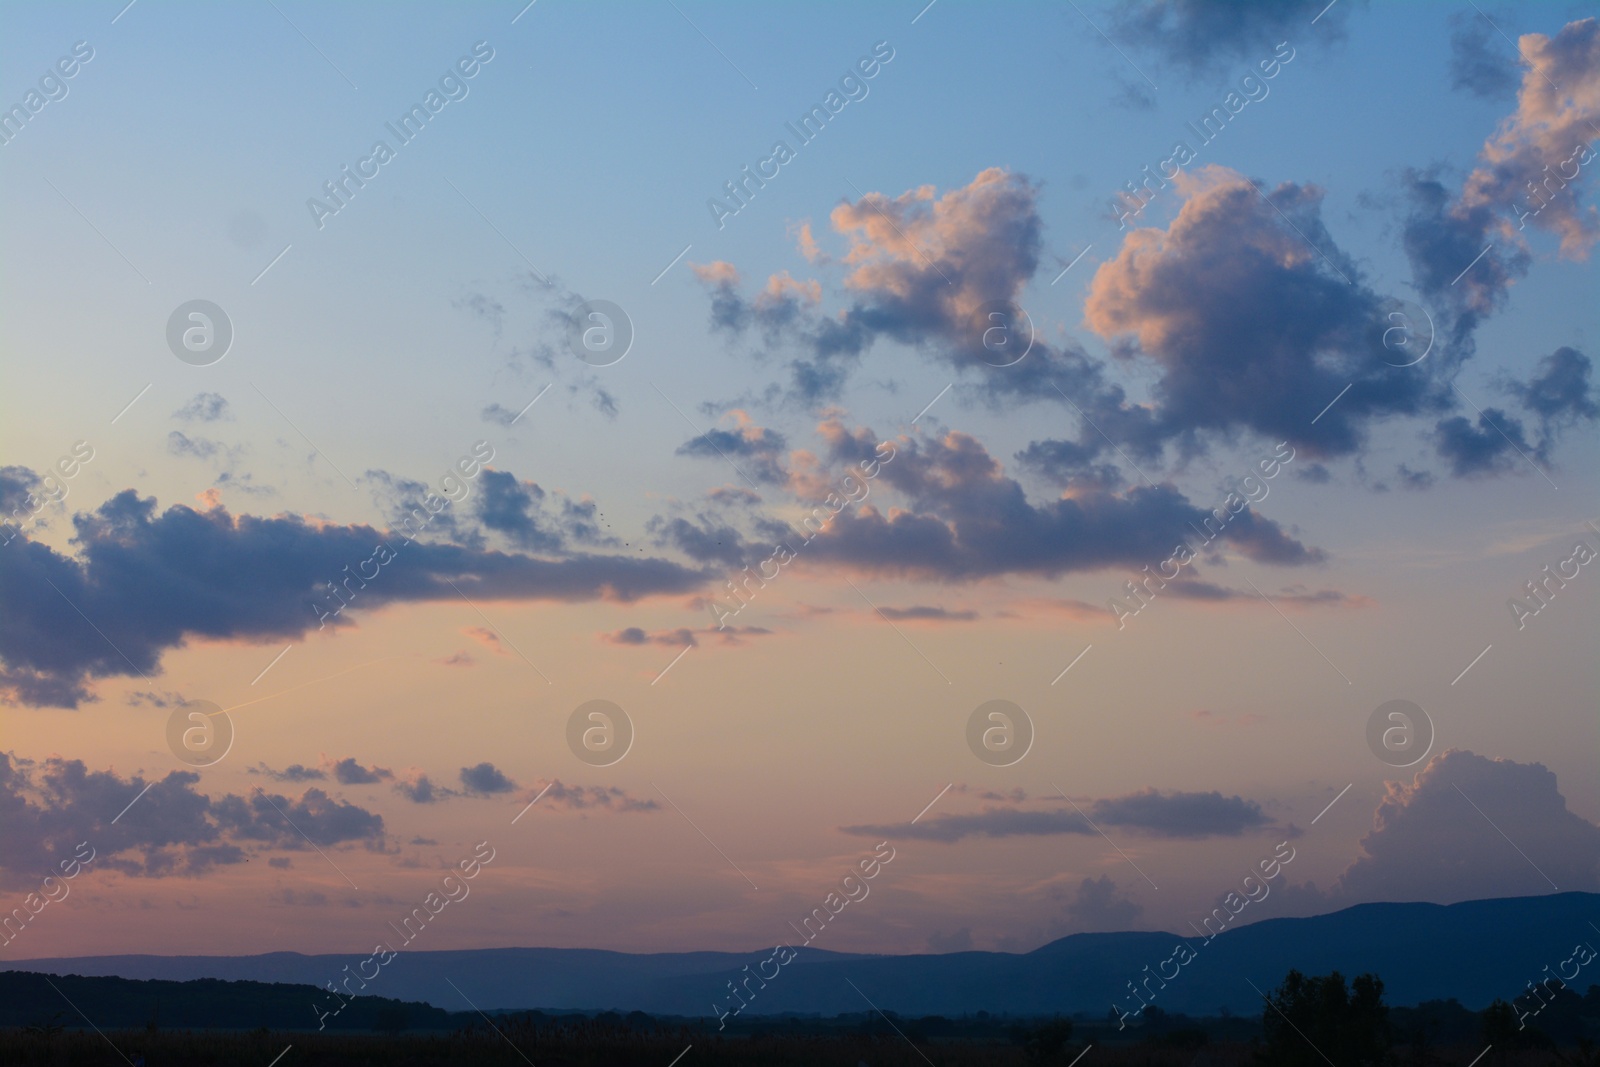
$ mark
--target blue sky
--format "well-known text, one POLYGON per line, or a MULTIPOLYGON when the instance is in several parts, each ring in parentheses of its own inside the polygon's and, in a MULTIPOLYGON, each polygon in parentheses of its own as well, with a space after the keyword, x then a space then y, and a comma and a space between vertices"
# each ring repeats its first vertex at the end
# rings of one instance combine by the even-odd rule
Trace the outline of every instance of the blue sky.
MULTIPOLYGON (((1469 286, 1520 245, 1528 261, 1469 315, 1459 285, 1424 291, 1415 182, 1432 176, 1465 219, 1464 185, 1535 82, 1512 42, 1538 34, 1575 49, 1573 123, 1596 118, 1582 5, 1337 4, 1229 25, 1226 5, 1165 8, 1190 37, 1165 47, 1149 27, 1161 4, 755 7, 690 3, 337 6, 269 2, 208 9, 141 0, 133 5, 12 5, 0 43, 0 102, 15 103, 80 40, 94 55, 0 152, 8 466, 42 473, 81 439, 95 452, 28 540, 128 614, 106 629, 151 637, 149 662, 88 671, 77 709, 18 701, 0 710, 13 760, 35 762, 23 794, 46 811, 48 760, 82 761, 128 795, 179 770, 162 740, 167 711, 136 692, 235 706, 295 686, 194 789, 216 801, 325 758, 321 788, 386 820, 378 839, 330 836, 378 881, 407 877, 395 854, 423 864, 552 779, 723 813, 706 832, 796 900, 862 843, 837 828, 907 818, 948 782, 965 809, 1136 794, 1241 796, 1265 813, 1250 837, 1148 837, 1138 854, 1184 883, 1165 895, 1076 835, 1039 854, 1027 837, 942 844, 909 864, 895 919, 856 933, 861 948, 907 952, 960 928, 980 947, 1027 946, 1098 921, 1061 905, 1089 878, 1112 877, 1154 927, 1201 910, 1225 866, 1354 788, 1297 874, 1320 884, 1290 907, 1331 908, 1392 783, 1426 770, 1393 771, 1366 751, 1362 724, 1385 699, 1417 700, 1459 756, 1413 790, 1545 765, 1586 827, 1600 815, 1593 765, 1592 577, 1588 569, 1520 631, 1506 605, 1595 518, 1593 389, 1565 392, 1544 437, 1527 391, 1562 350, 1588 375, 1596 276, 1586 245, 1563 257, 1550 229, 1502 230, 1469 286), (1018 565, 1004 541, 973 569, 910 566, 838 530, 738 620, 766 631, 725 647, 704 604, 738 568, 674 542, 668 523, 715 516, 765 556, 774 517, 797 521, 844 468, 829 425, 899 445, 902 459, 871 505, 957 524, 1001 507, 943 498, 979 448, 1035 507, 1127 506, 1158 484, 1206 511, 1277 442, 1263 427, 1302 398, 1249 342, 1335 312, 1340 277, 1356 303, 1400 297, 1438 312, 1441 347, 1419 370, 1372 371, 1329 420, 1351 418, 1358 445, 1319 454, 1315 431, 1252 515, 1308 554, 1299 564, 1240 541, 1200 570, 1229 596, 1162 597, 1125 630, 1101 610, 1139 567, 1065 534, 1061 567, 1018 565), (358 603, 335 632, 206 616, 176 586, 110 588, 71 525, 125 490, 208 514, 284 519, 311 531, 388 530, 407 482, 434 482, 482 439, 510 496, 491 498, 486 478, 431 536, 445 572, 483 581, 477 606, 413 593, 358 603), (1036 326, 1041 347, 1014 376, 945 357, 953 341, 901 290, 927 274, 928 246, 950 270, 994 267, 1036 326), (320 227, 306 204, 475 47, 493 54, 417 137, 320 227), (499 592, 479 566, 496 553, 585 571, 660 562, 647 596, 499 592), (571 708, 602 695, 628 707, 642 728, 630 760, 600 773, 573 760, 560 738, 571 708), (905 317, 875 333, 831 394, 797 391, 790 364, 850 308, 905 317), (1007 772, 973 761, 960 739, 971 708, 997 696, 1018 701, 1040 720, 1039 749, 1007 772), (1068 398, 1124 426, 1156 419, 1150 451, 1116 431, 1111 449, 1051 390, 1005 384, 1079 354, 1121 393, 1068 398), (1326 304, 1200 300, 1253 238, 1326 304), (567 350, 563 315, 584 298, 621 305, 636 335, 621 363, 590 368, 567 350), (1235 213, 1160 297, 1115 286, 1143 275, 1130 232, 1177 259, 1181 227, 1204 209, 1235 213), (164 332, 175 307, 197 298, 222 306, 236 333, 226 358, 203 368, 174 359, 164 332), (392 788, 425 772, 437 783, 488 759, 517 781, 515 794, 417 804, 392 788), (1114 195, 1179 141, 1198 148, 1196 162, 1122 231, 1110 215, 1114 195), (749 485, 696 438, 762 427, 783 445, 728 444, 781 465, 757 503, 722 504, 749 485), (1188 130, 1283 40, 1294 56, 1208 146, 1188 130), (874 48, 894 54, 809 145, 786 130, 874 48), (720 228, 706 203, 781 138, 797 155, 720 228), (1212 358, 1232 360, 1242 416, 1219 400, 1178 372, 1212 358), (1020 463, 1018 454, 1047 439, 1099 450, 1080 470, 1020 463), (1460 415, 1484 437, 1477 468, 1440 451, 1441 421, 1460 415), (592 501, 594 530, 537 541, 528 523, 592 501), (1517 419, 1529 457, 1489 435, 1472 406, 1517 419), (803 288, 769 322, 755 293, 785 272, 803 288), (347 784, 326 768, 351 755, 395 777, 347 784), (967 613, 884 626, 875 606, 967 613), (1473 39, 1484 71, 1474 87, 1452 84, 1473 39), (215 421, 182 413, 198 396, 226 399, 215 421), (719 297, 742 307, 742 330, 714 324, 719 297), (984 873, 1000 866, 1003 907, 983 897, 984 873), (1247 179, 1272 200, 1227 200, 1247 179), (1092 463, 1115 469, 1117 484, 1089 484, 1092 463), (1037 237, 1005 249, 1000 223, 1037 237), (1288 607, 1247 599, 1249 581, 1288 607), (1401 467, 1432 480, 1407 492, 1401 467)), ((691 948, 747 944, 781 905, 753 897, 669 805, 647 813, 572 805, 550 818, 551 861, 511 849, 504 896, 452 942, 691 948), (563 872, 585 888, 495 940, 494 907, 557 886, 563 872), (641 904, 632 868, 583 826, 638 851, 661 895, 641 904)), ((227 943, 241 951, 277 947, 283 890, 334 873, 297 854, 293 868, 219 866, 169 880, 208 908, 230 893, 255 901, 227 943)), ((8 668, 71 660, 98 638, 61 632, 58 604, 18 621, 0 653, 8 668)), ((161 882, 133 840, 97 892, 121 907, 161 882)), ((280 558, 262 541, 240 558, 303 597, 333 575, 280 558)), ((159 950, 161 942, 85 925, 36 950, 159 950)), ((1563 194, 1593 216, 1592 171, 1563 194)), ((1455 898, 1516 891, 1486 874, 1455 898)), ((18 569, 8 595, 49 593, 18 569)))

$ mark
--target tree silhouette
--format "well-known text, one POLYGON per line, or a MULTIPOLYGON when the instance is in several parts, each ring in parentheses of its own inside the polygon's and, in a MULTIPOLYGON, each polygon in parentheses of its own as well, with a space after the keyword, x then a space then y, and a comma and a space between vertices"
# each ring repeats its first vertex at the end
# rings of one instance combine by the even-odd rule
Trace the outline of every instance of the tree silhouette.
POLYGON ((1263 1007, 1262 1019, 1264 1046, 1261 1062, 1276 1067, 1323 1067, 1328 1061, 1343 1067, 1367 1067, 1387 1062, 1390 1043, 1387 1007, 1382 1003, 1383 982, 1371 973, 1357 976, 1347 988, 1343 975, 1336 971, 1324 977, 1308 977, 1293 969, 1263 1007))

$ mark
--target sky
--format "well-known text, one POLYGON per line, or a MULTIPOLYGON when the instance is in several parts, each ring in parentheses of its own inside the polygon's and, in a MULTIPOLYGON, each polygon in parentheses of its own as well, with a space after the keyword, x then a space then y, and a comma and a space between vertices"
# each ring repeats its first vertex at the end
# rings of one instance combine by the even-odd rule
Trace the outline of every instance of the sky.
POLYGON ((361 952, 485 841, 495 857, 421 947, 568 946, 637 952, 759 949, 781 939, 883 841, 895 857, 822 948, 862 952, 1025 951, 1077 931, 1185 929, 1272 857, 1293 854, 1243 920, 1323 913, 1370 900, 1450 901, 1600 889, 1593 638, 1597 619, 1595 141, 1600 138, 1600 24, 1583 5, 1122 3, 749 6, 708 4, 194 5, 9 4, 0 41, 0 270, 7 380, 0 487, 0 894, 34 917, 0 944, 0 959, 123 953, 361 952))

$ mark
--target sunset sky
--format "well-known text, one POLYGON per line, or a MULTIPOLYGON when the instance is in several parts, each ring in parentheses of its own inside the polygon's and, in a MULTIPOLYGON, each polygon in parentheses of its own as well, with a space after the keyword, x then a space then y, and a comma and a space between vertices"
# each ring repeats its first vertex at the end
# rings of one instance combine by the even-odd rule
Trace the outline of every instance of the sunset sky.
POLYGON ((1370 900, 1452 901, 1600 888, 1595 652, 1600 518, 1595 479, 1600 25, 1584 4, 993 5, 953 0, 805 9, 706 4, 195 5, 10 5, 0 47, 3 109, 0 323, 8 359, 0 512, 0 891, 10 912, 85 841, 96 856, 0 956, 366 951, 482 840, 496 858, 418 947, 573 946, 644 952, 770 947, 885 839, 896 858, 817 947, 853 951, 1027 950, 1079 930, 1186 929, 1286 840, 1295 856, 1246 919, 1315 914, 1370 900), (1012 701, 1032 720, 1032 748, 1005 767, 968 748, 969 718, 989 700, 1012 701), (569 746, 569 719, 589 700, 614 701, 633 723, 627 755, 599 767, 569 746), (1434 734, 1411 767, 1368 746, 1373 712, 1394 699, 1421 706, 1434 734), (221 761, 192 768, 168 744, 184 705, 224 710, 234 741, 221 761), (226 353, 177 354, 192 300, 220 307, 233 334, 226 353), (579 357, 590 324, 632 344, 579 357), (369 578, 340 611, 327 586, 359 571, 369 578), (627 319, 588 320, 586 301, 614 304, 627 319))

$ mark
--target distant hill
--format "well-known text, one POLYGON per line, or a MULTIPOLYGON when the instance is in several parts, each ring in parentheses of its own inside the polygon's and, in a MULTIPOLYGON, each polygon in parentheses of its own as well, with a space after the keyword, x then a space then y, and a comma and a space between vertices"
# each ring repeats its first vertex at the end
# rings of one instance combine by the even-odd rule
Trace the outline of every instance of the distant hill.
POLYGON ((338 1014, 320 1018, 316 1006, 333 1002, 311 986, 241 981, 233 982, 205 979, 189 981, 131 981, 114 977, 57 976, 13 971, 0 973, 0 1027, 51 1026, 74 1028, 85 1025, 79 1009, 103 1029, 136 1029, 151 1026, 161 1029, 308 1030, 323 1022, 330 1031, 385 1029, 448 1029, 460 1025, 464 1018, 428 1005, 374 997, 353 998, 338 1014))
MULTIPOLYGON (((806 949, 755 994, 743 1015, 789 1012, 839 1014, 862 1011, 864 993, 879 1007, 907 1014, 1109 1012, 1114 1000, 1129 1012, 1138 1006, 1127 985, 1144 981, 1161 1008, 1198 1015, 1257 1013, 1260 1001, 1250 984, 1268 991, 1292 968, 1308 973, 1377 973, 1385 982, 1388 1002, 1396 1006, 1453 998, 1475 1010, 1519 994, 1549 966, 1553 974, 1580 941, 1600 946, 1600 895, 1576 892, 1439 905, 1420 903, 1368 903, 1323 916, 1262 921, 1222 933, 1210 941, 1155 931, 1072 935, 1023 954, 976 952, 903 956, 853 955, 806 949), (1165 988, 1156 976, 1181 941, 1194 957, 1180 968, 1167 962, 1165 988)), ((509 948, 400 953, 362 993, 423 1002, 454 1012, 469 1008, 450 983, 485 1009, 604 1010, 704 1016, 731 1002, 725 984, 772 952, 631 954, 579 949, 509 948)), ((136 955, 0 961, 0 967, 48 973, 178 980, 205 978, 302 983, 322 987, 363 956, 276 953, 242 957, 136 955)), ((1600 960, 1572 980, 1579 991, 1600 982, 1600 960)))

